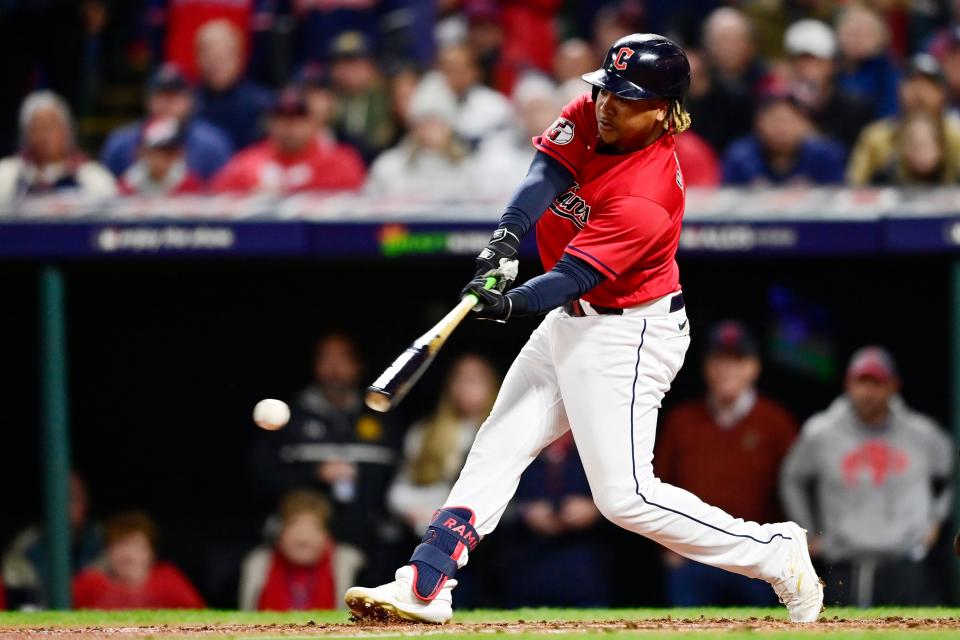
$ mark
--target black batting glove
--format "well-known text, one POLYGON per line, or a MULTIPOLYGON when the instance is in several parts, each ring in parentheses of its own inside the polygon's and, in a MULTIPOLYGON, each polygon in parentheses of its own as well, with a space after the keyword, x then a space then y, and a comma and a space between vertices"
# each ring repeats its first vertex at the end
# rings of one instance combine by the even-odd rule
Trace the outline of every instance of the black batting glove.
POLYGON ((504 260, 508 261, 517 259, 521 238, 507 227, 500 227, 494 231, 488 244, 480 253, 475 260, 475 276, 483 276, 500 269, 504 260))
POLYGON ((510 298, 497 288, 485 289, 486 276, 478 276, 467 284, 461 292, 461 298, 467 294, 473 294, 480 300, 473 310, 479 318, 501 322, 506 322, 513 310, 513 302, 510 298))

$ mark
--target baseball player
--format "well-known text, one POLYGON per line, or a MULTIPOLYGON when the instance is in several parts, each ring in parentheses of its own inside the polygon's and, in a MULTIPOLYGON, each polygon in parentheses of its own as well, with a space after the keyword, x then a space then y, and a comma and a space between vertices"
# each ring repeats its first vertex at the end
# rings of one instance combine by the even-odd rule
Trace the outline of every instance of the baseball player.
POLYGON ((443 624, 451 619, 454 577, 483 537, 493 531, 515 491, 522 472, 546 445, 571 429, 596 503, 603 516, 688 558, 769 582, 795 622, 813 622, 822 610, 823 588, 808 555, 805 531, 793 523, 762 524, 737 519, 681 489, 662 483, 653 475, 652 462, 658 407, 684 360, 691 336, 675 259, 685 202, 683 175, 676 156, 674 138, 691 125, 682 100, 690 81, 690 66, 680 46, 656 34, 632 34, 613 43, 600 69, 582 76, 594 89, 568 103, 557 120, 533 142, 538 151, 525 179, 512 198, 488 246, 478 255, 476 277, 464 289, 479 296, 477 316, 502 322, 519 315, 547 314, 511 366, 491 413, 479 431, 460 477, 407 564, 396 571, 395 581, 375 588, 354 587, 346 592, 345 600, 358 619, 403 619, 443 624), (483 289, 486 276, 496 275, 504 286, 522 237, 534 226, 545 273, 508 292, 483 289))

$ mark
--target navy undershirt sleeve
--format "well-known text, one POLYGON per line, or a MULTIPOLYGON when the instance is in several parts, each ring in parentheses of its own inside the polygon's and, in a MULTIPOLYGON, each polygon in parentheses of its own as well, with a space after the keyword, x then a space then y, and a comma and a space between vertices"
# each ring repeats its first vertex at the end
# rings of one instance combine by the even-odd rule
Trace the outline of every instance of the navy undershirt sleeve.
POLYGON ((605 276, 593 266, 582 260, 565 253, 555 267, 546 273, 530 280, 506 294, 512 301, 512 316, 543 314, 568 302, 581 297, 605 280, 605 276))
POLYGON ((574 184, 574 176, 558 161, 542 151, 537 151, 524 179, 512 196, 501 218, 500 227, 506 227, 520 239, 532 228, 543 213, 558 195, 562 194, 574 184))

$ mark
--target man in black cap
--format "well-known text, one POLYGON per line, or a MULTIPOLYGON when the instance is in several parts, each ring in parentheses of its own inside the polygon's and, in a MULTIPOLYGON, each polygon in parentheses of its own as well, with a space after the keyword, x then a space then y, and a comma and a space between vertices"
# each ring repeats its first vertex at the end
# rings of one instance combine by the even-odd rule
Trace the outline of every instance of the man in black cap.
MULTIPOLYGON (((681 404, 668 413, 658 435, 654 466, 660 480, 686 489, 737 517, 760 522, 776 521, 783 518, 776 492, 779 468, 796 435, 798 425, 788 411, 775 401, 758 393, 756 384, 762 368, 756 341, 743 324, 733 319, 718 323, 711 331, 702 370, 707 391, 704 397, 681 404)), ((769 606, 776 602, 766 584, 701 564, 689 562, 677 554, 666 552, 667 595, 670 606, 740 605, 745 606, 769 606)))
POLYGON ((898 137, 904 122, 916 112, 924 112, 936 120, 937 128, 942 129, 946 161, 953 164, 949 171, 955 176, 960 170, 960 118, 947 112, 948 98, 941 67, 935 58, 928 54, 917 54, 911 58, 899 86, 900 114, 871 123, 862 132, 851 154, 847 168, 847 182, 855 186, 863 186, 871 183, 879 173, 889 167, 897 148, 898 137))
POLYGON ((208 179, 226 164, 233 152, 233 147, 228 137, 220 128, 193 116, 194 102, 191 88, 182 73, 174 66, 169 64, 160 68, 149 80, 146 104, 148 118, 118 129, 110 134, 101 151, 100 159, 117 177, 122 176, 137 159, 138 148, 143 136, 143 130, 148 122, 156 119, 173 118, 179 121, 184 130, 187 167, 202 179, 208 179))

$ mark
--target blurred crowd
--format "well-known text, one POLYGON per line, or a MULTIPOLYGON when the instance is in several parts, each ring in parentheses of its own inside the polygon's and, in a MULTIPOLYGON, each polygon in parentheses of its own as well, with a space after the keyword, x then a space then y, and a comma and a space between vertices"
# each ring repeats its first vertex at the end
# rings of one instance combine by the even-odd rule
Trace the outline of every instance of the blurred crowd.
POLYGON ((0 74, 8 88, 0 102, 0 150, 11 154, 0 162, 0 200, 70 188, 103 198, 118 194, 247 193, 287 194, 307 190, 363 190, 383 196, 506 194, 522 177, 533 153, 529 140, 549 127, 565 103, 588 88, 579 75, 597 67, 611 41, 640 30, 664 33, 686 46, 693 76, 686 106, 694 118, 692 130, 680 136, 678 154, 689 185, 954 185, 960 176, 960 2, 888 0, 679 0, 667 3, 644 0, 600 0, 580 3, 557 0, 384 0, 311 2, 307 0, 7 0, 0 7, 0 74))
MULTIPOLYGON (((941 527, 950 515, 954 449, 950 437, 929 418, 909 408, 899 392, 902 381, 892 354, 878 346, 865 346, 851 355, 839 397, 800 426, 788 407, 757 390, 763 368, 759 343, 743 323, 726 319, 710 329, 701 368, 705 394, 668 410, 658 431, 654 467, 660 479, 689 490, 737 517, 764 522, 792 519, 809 530, 811 551, 827 584, 827 603, 849 605, 931 605, 945 602, 947 586, 936 571, 941 527)), ((262 525, 261 542, 243 556, 234 606, 248 610, 338 609, 344 590, 358 581, 384 581, 403 562, 453 485, 478 430, 493 406, 501 378, 485 356, 467 353, 451 361, 432 413, 410 425, 398 424, 392 414, 374 414, 363 406, 363 365, 354 342, 343 333, 324 335, 316 344, 311 382, 291 401, 292 419, 282 430, 261 432, 250 458, 255 479, 277 508, 262 525)), ((482 545, 457 597, 459 606, 611 606, 614 566, 632 552, 627 539, 611 545, 608 529, 594 503, 573 439, 569 432, 548 446, 526 471, 496 535, 482 545), (485 579, 496 586, 492 599, 477 595, 485 579)), ((100 522, 92 518, 83 478, 72 474, 69 510, 75 608, 200 608, 206 601, 183 572, 158 556, 158 527, 146 513, 128 510, 100 522)), ((668 605, 775 605, 766 583, 696 563, 662 550, 663 588, 668 605)), ((45 531, 36 525, 22 530, 3 553, 0 586, 9 608, 42 607, 47 603, 45 531)))

